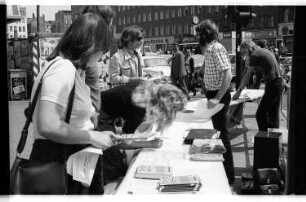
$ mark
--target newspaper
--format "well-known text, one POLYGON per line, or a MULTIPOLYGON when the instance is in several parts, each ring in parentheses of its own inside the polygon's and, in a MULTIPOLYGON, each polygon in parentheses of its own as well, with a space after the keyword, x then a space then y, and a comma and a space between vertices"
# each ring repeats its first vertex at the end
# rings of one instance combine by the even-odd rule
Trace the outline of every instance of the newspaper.
POLYGON ((192 115, 196 117, 200 117, 202 118, 209 119, 215 114, 221 110, 223 108, 224 104, 220 103, 215 106, 214 108, 208 109, 207 106, 207 99, 203 99, 199 101, 195 110, 193 114, 192 115))
POLYGON ((86 148, 69 156, 66 169, 67 169, 67 173, 71 175, 72 176, 74 180, 81 182, 84 186, 89 187, 91 183, 94 174, 97 161, 99 157, 99 155, 102 155, 102 149, 97 148, 90 146, 86 148))

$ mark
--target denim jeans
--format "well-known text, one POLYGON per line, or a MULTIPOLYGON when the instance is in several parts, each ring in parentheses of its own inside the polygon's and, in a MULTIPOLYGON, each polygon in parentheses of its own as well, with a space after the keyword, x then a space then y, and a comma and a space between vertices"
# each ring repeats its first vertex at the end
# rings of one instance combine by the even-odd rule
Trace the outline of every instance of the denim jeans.
POLYGON ((265 92, 262 98, 259 106, 256 113, 256 118, 259 130, 262 131, 267 131, 268 128, 279 128, 279 112, 282 93, 284 89, 283 80, 282 78, 277 78, 270 82, 265 84, 265 92))

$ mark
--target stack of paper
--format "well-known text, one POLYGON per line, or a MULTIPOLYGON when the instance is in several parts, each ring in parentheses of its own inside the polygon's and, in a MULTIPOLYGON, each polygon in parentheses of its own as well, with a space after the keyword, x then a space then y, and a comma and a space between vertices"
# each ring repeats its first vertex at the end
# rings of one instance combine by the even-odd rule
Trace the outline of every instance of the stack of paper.
POLYGON ((169 166, 148 165, 147 165, 142 165, 138 166, 135 172, 135 173, 134 177, 137 178, 154 179, 160 179, 164 177, 171 177, 172 175, 172 168, 169 166))
POLYGON ((190 147, 189 152, 191 161, 192 160, 196 160, 201 161, 199 160, 206 161, 224 161, 223 156, 222 154, 226 152, 226 149, 223 144, 221 139, 195 139, 190 147))
POLYGON ((158 188, 159 192, 166 193, 187 193, 185 192, 193 193, 198 192, 201 186, 201 182, 198 176, 196 175, 186 175, 184 176, 175 176, 162 178, 158 183, 158 188))
POLYGON ((74 180, 81 182, 84 186, 89 187, 91 183, 95 170, 97 161, 99 157, 99 155, 102 155, 102 150, 97 148, 91 147, 91 146, 84 149, 69 156, 67 163, 66 170, 67 168, 67 173, 71 175, 72 176, 74 180))

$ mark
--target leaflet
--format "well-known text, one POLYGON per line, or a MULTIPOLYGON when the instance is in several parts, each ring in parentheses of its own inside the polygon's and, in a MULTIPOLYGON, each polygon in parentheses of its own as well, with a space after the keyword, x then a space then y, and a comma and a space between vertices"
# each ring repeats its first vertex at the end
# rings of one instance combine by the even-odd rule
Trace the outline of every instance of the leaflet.
POLYGON ((69 156, 67 163, 66 170, 67 168, 67 173, 71 175, 73 179, 80 182, 85 186, 89 187, 91 183, 94 174, 97 161, 99 157, 99 155, 102 155, 102 149, 97 148, 90 146, 86 148, 69 156))
POLYGON ((220 103, 215 106, 214 108, 208 109, 207 106, 207 99, 203 99, 199 101, 195 110, 193 114, 192 114, 193 116, 202 118, 209 119, 215 114, 221 110, 223 108, 224 104, 220 103))

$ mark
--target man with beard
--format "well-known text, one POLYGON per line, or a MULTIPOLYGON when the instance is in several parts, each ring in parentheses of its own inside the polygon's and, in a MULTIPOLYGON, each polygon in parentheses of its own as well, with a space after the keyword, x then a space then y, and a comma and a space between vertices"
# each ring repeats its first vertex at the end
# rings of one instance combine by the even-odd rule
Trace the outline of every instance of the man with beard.
POLYGON ((223 164, 224 165, 228 180, 231 185, 234 183, 235 179, 232 153, 231 146, 228 136, 227 121, 227 116, 229 108, 229 104, 231 100, 230 89, 230 84, 232 76, 231 73, 231 66, 228 54, 225 48, 218 41, 218 31, 216 26, 214 22, 210 20, 203 20, 196 28, 197 36, 204 55, 204 81, 205 95, 207 98, 207 106, 209 109, 214 107, 220 103, 224 103, 224 107, 219 112, 212 116, 212 122, 215 129, 221 132, 220 137, 227 151, 224 155, 225 160, 223 164))

